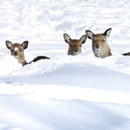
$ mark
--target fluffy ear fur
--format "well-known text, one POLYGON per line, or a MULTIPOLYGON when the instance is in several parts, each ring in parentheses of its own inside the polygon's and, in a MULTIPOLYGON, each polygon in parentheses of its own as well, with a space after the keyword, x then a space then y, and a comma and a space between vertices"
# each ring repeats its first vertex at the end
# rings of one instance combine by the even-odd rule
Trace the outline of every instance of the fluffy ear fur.
POLYGON ((84 35, 79 39, 82 43, 83 44, 86 42, 87 36, 88 35, 84 35))
POLYGON ((9 50, 13 50, 13 43, 7 40, 6 42, 5 42, 7 47, 9 50))
POLYGON ((63 34, 64 39, 66 43, 70 43, 71 39, 69 35, 65 33, 66 34, 63 34))
POLYGON ((88 30, 86 30, 86 33, 89 39, 93 39, 94 33, 92 31, 88 30))
POLYGON ((28 46, 28 41, 24 41, 21 45, 22 45, 25 50, 28 46))
POLYGON ((109 36, 111 32, 112 28, 110 28, 106 30, 103 34, 104 35, 107 37, 109 37, 109 36))

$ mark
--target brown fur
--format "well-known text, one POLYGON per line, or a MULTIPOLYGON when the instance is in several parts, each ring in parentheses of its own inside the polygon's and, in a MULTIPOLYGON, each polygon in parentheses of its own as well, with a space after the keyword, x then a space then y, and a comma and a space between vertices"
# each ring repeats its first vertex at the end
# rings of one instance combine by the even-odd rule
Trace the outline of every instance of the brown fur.
POLYGON ((27 63, 25 59, 24 51, 28 46, 28 41, 24 41, 22 44, 16 43, 13 44, 12 42, 8 41, 6 41, 6 45, 7 47, 10 51, 12 56, 13 56, 17 59, 20 64, 22 64, 22 66, 26 65, 27 64, 31 64, 29 63, 35 62, 42 59, 51 59, 45 56, 38 56, 31 61, 32 62, 27 63))
POLYGON ((130 52, 127 53, 121 54, 125 56, 130 56, 130 52))
POLYGON ((69 47, 68 50, 68 55, 76 55, 80 53, 81 53, 82 43, 83 45, 86 41, 87 37, 88 36, 84 35, 79 39, 71 39, 69 35, 65 33, 63 36, 66 43, 68 43, 69 47))
POLYGON ((87 33, 88 38, 92 40, 92 49, 95 56, 98 57, 104 58, 108 56, 111 56, 112 55, 108 44, 107 43, 107 36, 108 38, 112 29, 110 28, 108 29, 102 34, 95 34, 89 30, 86 30, 86 35, 87 33))

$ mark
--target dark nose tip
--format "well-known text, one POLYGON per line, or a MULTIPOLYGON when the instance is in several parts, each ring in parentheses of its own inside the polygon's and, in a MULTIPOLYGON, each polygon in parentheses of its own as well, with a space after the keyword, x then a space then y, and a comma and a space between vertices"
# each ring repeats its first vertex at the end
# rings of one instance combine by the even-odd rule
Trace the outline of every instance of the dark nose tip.
POLYGON ((14 52, 14 56, 17 56, 19 54, 16 52, 14 52))
POLYGON ((98 49, 100 46, 101 45, 97 44, 94 46, 98 49))
POLYGON ((76 47, 75 52, 78 52, 78 49, 76 47))

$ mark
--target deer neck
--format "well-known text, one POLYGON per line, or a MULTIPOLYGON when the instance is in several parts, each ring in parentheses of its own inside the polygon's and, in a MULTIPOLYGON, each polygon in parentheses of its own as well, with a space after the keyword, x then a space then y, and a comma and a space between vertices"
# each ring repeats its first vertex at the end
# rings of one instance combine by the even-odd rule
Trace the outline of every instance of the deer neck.
POLYGON ((25 59, 25 57, 26 56, 22 55, 18 57, 18 61, 21 65, 22 63, 22 66, 26 65, 27 63, 25 59))

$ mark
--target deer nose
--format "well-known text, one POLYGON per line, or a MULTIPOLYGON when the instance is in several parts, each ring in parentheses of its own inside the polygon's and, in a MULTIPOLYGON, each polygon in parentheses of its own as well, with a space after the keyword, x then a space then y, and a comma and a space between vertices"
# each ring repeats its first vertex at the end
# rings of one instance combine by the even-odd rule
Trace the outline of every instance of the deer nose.
POLYGON ((97 44, 94 46, 98 49, 100 46, 101 45, 97 44))
POLYGON ((75 51, 76 52, 80 51, 76 48, 75 51))
POLYGON ((19 54, 16 52, 14 52, 14 56, 17 56, 19 54))

